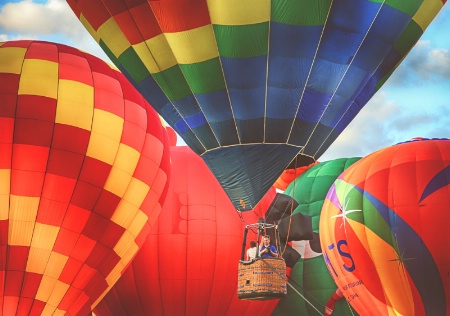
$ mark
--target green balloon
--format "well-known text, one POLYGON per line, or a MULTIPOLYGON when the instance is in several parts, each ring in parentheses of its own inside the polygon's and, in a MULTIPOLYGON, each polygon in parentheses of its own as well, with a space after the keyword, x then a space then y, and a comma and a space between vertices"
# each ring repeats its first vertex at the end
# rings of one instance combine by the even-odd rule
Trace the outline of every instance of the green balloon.
MULTIPOLYGON (((271 316, 292 315, 319 315, 318 311, 323 314, 325 305, 337 288, 327 268, 320 248, 319 235, 319 223, 322 206, 329 189, 340 174, 351 165, 360 159, 360 157, 342 158, 320 163, 310 168, 294 180, 283 193, 292 197, 299 203, 292 215, 299 213, 312 217, 312 224, 314 235, 314 239, 310 241, 293 241, 292 245, 302 256, 290 271, 289 282, 296 290, 288 286, 287 296, 280 300, 271 316)), ((358 315, 343 298, 336 302, 333 316, 358 315)))

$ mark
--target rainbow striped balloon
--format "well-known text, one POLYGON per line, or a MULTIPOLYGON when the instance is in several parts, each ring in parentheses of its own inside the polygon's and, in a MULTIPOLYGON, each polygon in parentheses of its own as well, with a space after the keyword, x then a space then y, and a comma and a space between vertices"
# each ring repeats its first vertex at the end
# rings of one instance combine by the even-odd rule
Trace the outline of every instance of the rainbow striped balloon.
POLYGON ((251 210, 271 187, 286 167, 296 158, 296 167, 311 164, 320 157, 389 77, 414 45, 444 4, 445 0, 235 0, 178 0, 160 1, 138 0, 66 0, 77 17, 110 58, 165 120, 207 164, 238 210, 251 210))
POLYGON ((321 245, 328 268, 336 283, 352 306, 361 315, 433 315, 437 316, 450 315, 450 242, 448 230, 450 226, 450 139, 418 139, 389 147, 366 156, 342 173, 331 188, 323 205, 320 222, 321 245))

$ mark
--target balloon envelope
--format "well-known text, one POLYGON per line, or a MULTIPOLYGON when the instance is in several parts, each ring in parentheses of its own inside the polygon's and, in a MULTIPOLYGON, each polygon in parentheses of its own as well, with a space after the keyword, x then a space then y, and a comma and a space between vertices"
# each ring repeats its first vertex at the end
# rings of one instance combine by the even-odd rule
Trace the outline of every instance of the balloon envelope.
POLYGON ((112 69, 100 59, 65 45, 35 41, 12 41, 0 44, 0 312, 3 315, 87 315, 100 297, 111 287, 142 244, 158 214, 166 192, 170 168, 168 138, 157 114, 121 73, 112 69))
POLYGON ((332 186, 324 203, 320 221, 320 235, 322 248, 331 274, 339 288, 352 306, 360 315, 450 315, 450 260, 448 254, 450 247, 448 228, 450 224, 450 140, 419 140, 396 145, 381 150, 364 157, 342 173, 332 186))
MULTIPOLYGON (((291 270, 290 275, 290 280, 295 288, 305 297, 308 302, 303 299, 289 287, 287 296, 281 299, 272 315, 318 315, 318 311, 323 314, 325 304, 330 297, 337 289, 333 279, 330 275, 322 255, 322 250, 319 243, 319 220, 323 204, 329 189, 340 174, 361 158, 342 158, 323 162, 311 167, 294 180, 283 193, 294 198, 299 203, 292 215, 299 213, 312 217, 312 223, 314 234, 314 240, 293 241, 292 245, 302 256, 291 270)), ((354 315, 354 311, 350 311, 345 300, 341 300, 336 303, 332 316, 339 316, 354 315)), ((296 227, 291 227, 291 231, 295 231, 296 227)))
MULTIPOLYGON (((140 251, 122 277, 100 303, 94 311, 98 316, 109 315, 132 315, 136 316, 155 315, 270 315, 278 300, 266 301, 240 301, 237 296, 238 264, 240 258, 245 224, 256 223, 275 197, 275 190, 270 190, 253 212, 242 213, 242 218, 238 215, 221 187, 203 161, 187 146, 171 148, 172 166, 172 175, 167 197, 157 223, 152 229, 150 235, 140 251)), ((256 240, 256 236, 250 232, 248 240, 256 240)))
POLYGON ((116 65, 121 69, 164 119, 207 164, 217 178, 237 209, 242 210, 252 209, 272 185, 287 165, 300 153, 302 165, 310 164, 320 157, 389 76, 408 52, 443 5, 445 0, 378 1, 364 0, 335 1, 249 0, 211 0, 133 1, 67 0, 76 15, 116 65))

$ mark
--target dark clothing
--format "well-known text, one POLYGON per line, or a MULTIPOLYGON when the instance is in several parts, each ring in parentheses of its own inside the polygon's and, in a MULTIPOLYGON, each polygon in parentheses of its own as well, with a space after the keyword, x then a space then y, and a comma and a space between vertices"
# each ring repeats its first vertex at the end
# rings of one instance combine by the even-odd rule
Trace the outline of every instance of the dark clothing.
MULTIPOLYGON (((270 252, 266 253, 265 253, 261 255, 261 257, 266 258, 273 258, 273 257, 270 253, 270 252)), ((276 246, 271 245, 270 244, 269 248, 273 253, 277 253, 277 251, 275 247, 276 246)), ((267 248, 263 245, 260 250, 261 251, 267 248)))

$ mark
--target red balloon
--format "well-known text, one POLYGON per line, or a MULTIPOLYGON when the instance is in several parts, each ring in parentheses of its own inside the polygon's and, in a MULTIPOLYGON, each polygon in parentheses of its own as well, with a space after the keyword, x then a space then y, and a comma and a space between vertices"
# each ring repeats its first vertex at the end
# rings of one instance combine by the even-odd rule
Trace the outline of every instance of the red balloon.
POLYGON ((176 146, 178 137, 174 129, 169 126, 165 126, 165 127, 167 131, 170 143, 170 146, 176 146))
POLYGON ((0 315, 87 315, 106 291, 115 283, 128 263, 135 255, 149 233, 164 200, 170 168, 168 138, 157 114, 121 73, 113 69, 100 59, 65 45, 36 41, 10 41, 0 45, 0 315))
MULTIPOLYGON (((275 189, 271 189, 254 211, 238 214, 226 194, 204 162, 188 147, 171 147, 172 169, 172 176, 167 197, 157 224, 153 228, 143 247, 119 281, 93 311, 99 316, 106 315, 248 315, 270 315, 278 301, 245 301, 237 299, 237 270, 242 248, 244 225, 257 222, 258 217, 262 215, 275 197, 275 189)), ((247 240, 256 239, 253 233, 247 240)))

